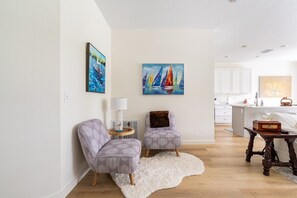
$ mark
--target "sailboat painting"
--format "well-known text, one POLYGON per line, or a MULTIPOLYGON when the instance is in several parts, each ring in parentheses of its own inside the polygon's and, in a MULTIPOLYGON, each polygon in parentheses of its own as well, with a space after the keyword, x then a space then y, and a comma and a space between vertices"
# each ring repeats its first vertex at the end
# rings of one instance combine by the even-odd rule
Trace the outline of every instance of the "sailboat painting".
POLYGON ((105 77, 106 67, 105 69, 106 63, 106 57, 99 51, 90 43, 87 43, 87 51, 86 49, 87 60, 86 69, 87 67, 86 78, 86 91, 88 92, 105 93, 105 77))
POLYGON ((142 77, 143 87, 142 85, 144 95, 184 95, 184 64, 143 64, 142 67, 142 77))

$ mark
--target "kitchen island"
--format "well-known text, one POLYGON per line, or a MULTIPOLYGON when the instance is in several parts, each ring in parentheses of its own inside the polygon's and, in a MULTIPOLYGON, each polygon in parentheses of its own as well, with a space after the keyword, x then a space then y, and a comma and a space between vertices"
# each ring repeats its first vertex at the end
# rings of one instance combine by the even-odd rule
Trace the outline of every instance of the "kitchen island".
POLYGON ((297 106, 261 106, 245 105, 239 104, 241 105, 231 105, 232 107, 232 126, 234 135, 245 137, 249 137, 249 133, 243 129, 245 128, 243 127, 252 128, 253 120, 263 120, 263 117, 265 117, 265 114, 278 112, 279 113, 297 113, 297 106))

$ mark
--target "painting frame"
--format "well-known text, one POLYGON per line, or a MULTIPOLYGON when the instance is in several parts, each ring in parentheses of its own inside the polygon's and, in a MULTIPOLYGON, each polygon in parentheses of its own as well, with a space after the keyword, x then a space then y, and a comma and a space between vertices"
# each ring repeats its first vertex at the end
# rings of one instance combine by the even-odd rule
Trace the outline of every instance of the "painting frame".
POLYGON ((105 93, 106 81, 106 57, 95 47, 89 42, 87 42, 86 47, 86 92, 102 93, 104 94, 105 93))
POLYGON ((292 91, 292 76, 259 76, 259 96, 262 98, 274 98, 291 97, 292 91))
POLYGON ((145 95, 184 95, 184 63, 143 63, 142 66, 142 94, 145 95))

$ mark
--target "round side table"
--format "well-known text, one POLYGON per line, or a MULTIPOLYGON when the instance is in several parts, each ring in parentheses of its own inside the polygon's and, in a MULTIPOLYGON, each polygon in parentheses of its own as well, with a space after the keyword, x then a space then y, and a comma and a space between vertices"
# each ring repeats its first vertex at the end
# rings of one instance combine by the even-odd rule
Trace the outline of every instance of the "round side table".
POLYGON ((118 132, 114 130, 116 129, 109 129, 108 131, 109 135, 113 136, 114 137, 120 138, 132 135, 136 132, 135 131, 133 128, 123 128, 123 131, 122 132, 118 132))

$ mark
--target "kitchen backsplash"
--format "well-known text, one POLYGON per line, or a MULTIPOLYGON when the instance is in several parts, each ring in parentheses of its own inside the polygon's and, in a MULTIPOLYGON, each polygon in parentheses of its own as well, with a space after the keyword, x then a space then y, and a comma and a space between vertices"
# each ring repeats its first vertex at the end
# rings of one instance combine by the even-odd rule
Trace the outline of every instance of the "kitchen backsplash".
MULTIPOLYGON (((243 104, 244 100, 247 99, 248 104, 254 104, 255 97, 255 93, 253 94, 234 95, 215 95, 216 101, 215 99, 215 104, 243 104)), ((264 106, 276 106, 280 105, 280 102, 281 98, 260 98, 259 97, 258 102, 260 106, 261 100, 263 100, 264 106)), ((295 103, 297 102, 292 101, 295 103)))

